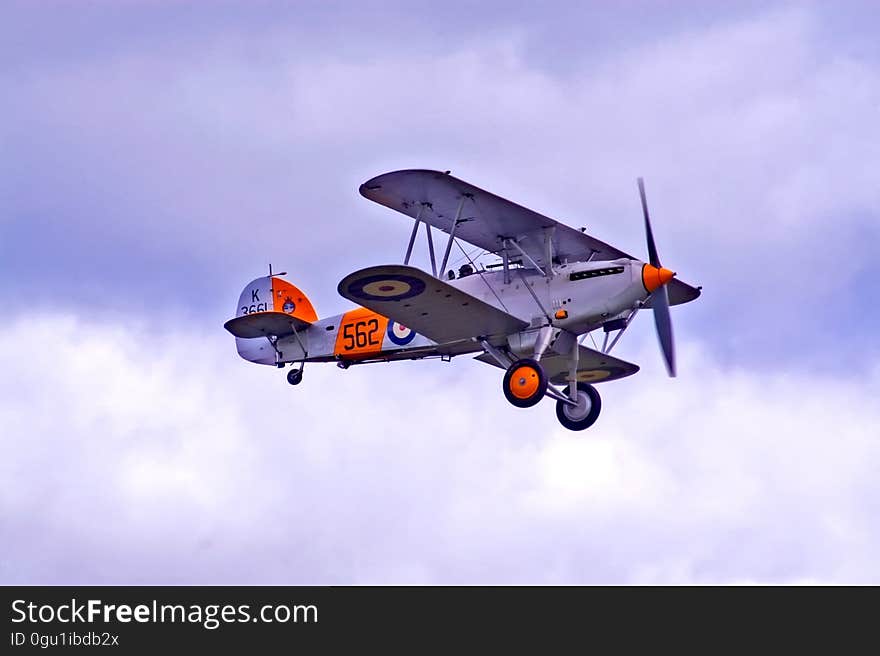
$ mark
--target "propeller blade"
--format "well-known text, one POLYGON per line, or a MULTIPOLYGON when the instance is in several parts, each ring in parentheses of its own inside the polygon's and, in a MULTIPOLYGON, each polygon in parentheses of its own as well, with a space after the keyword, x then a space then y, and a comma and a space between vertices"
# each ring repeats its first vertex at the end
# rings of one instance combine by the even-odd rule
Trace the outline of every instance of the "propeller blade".
MULTIPOLYGON (((656 331, 669 377, 676 377, 676 371, 673 334, 666 283, 661 280, 660 285, 651 296, 651 304, 653 309, 656 331)), ((645 224, 645 229, 649 261, 652 266, 670 275, 674 275, 662 268, 654 239, 650 221, 643 178, 639 177, 637 180, 645 224)))
POLYGON ((639 177, 637 181, 639 189, 645 224, 645 228, 649 258, 649 263, 657 268, 661 268, 660 262, 653 236, 649 215, 643 178, 639 177))
POLYGON ((651 301, 658 338, 669 376, 676 377, 676 371, 673 332, 670 314, 668 295, 666 285, 662 285, 652 294, 651 301))

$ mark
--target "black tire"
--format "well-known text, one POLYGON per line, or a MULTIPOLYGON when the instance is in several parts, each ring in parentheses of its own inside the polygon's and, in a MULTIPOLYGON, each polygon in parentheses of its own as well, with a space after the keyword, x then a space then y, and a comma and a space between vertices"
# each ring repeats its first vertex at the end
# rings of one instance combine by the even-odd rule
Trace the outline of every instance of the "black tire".
POLYGON ((585 403, 589 402, 589 409, 583 408, 582 416, 578 416, 577 411, 573 412, 572 406, 557 400, 556 412, 559 422, 566 428, 573 431, 579 431, 587 429, 595 423, 601 411, 601 398, 598 392, 593 386, 586 383, 578 382, 577 387, 579 400, 583 398, 585 403))
POLYGON ((503 380, 503 390, 506 398, 513 405, 520 408, 526 408, 534 406, 544 397, 548 383, 546 375, 542 367, 535 359, 525 358, 516 361, 508 368, 503 380), (526 368, 530 370, 524 377, 521 373, 514 381, 513 374, 522 368, 526 368), (514 391, 519 385, 528 390, 528 395, 518 394, 514 391))
POLYGON ((303 377, 303 373, 301 369, 291 369, 287 375, 287 381, 292 385, 297 385, 301 383, 303 377))

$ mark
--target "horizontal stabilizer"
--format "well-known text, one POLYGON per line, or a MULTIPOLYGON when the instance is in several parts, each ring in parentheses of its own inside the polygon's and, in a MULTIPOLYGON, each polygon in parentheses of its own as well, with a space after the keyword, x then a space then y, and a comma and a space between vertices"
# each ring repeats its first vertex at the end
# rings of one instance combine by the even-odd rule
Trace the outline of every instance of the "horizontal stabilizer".
POLYGON ((295 329, 300 330, 308 327, 311 323, 282 312, 258 312, 236 317, 226 322, 224 326, 230 333, 239 338, 250 338, 274 336, 281 337, 292 335, 295 329))

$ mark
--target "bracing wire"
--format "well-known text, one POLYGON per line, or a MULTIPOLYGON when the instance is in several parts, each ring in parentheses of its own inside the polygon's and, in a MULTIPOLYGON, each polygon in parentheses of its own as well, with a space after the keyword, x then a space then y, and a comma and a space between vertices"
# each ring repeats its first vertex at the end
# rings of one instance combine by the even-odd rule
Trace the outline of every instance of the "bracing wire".
POLYGON ((456 239, 456 244, 473 268, 475 273, 477 273, 504 309, 506 311, 510 312, 498 294, 489 282, 486 280, 484 271, 478 269, 474 261, 468 253, 464 249, 456 239))

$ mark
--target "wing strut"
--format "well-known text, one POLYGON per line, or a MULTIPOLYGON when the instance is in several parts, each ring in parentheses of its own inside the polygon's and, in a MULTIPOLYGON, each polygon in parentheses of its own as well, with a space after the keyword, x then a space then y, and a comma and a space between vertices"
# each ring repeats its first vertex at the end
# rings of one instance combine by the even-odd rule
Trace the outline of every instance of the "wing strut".
MULTIPOLYGON (((420 223, 422 223, 422 215, 425 208, 431 209, 431 204, 427 202, 421 202, 419 206, 409 241, 404 260, 404 265, 408 265, 412 254, 420 223)), ((426 221, 425 223, 429 257, 431 265, 433 276, 437 278, 437 263, 434 246, 431 224, 426 221)), ((451 247, 451 237, 447 248, 444 263, 445 268, 445 259, 448 255, 451 247)))
POLYGON ((432 235, 431 225, 429 223, 425 223, 426 226, 427 238, 429 253, 432 269, 432 273, 435 278, 437 277, 437 266, 432 235))
POLYGON ((420 206, 416 216, 404 260, 404 265, 408 265, 410 260, 418 230, 419 225, 421 221, 421 216, 424 208, 424 204, 420 204, 420 206))
POLYGON ((538 271, 544 276, 548 275, 545 270, 540 267, 530 255, 525 251, 522 248, 515 239, 504 238, 503 242, 506 249, 506 244, 512 244, 527 261, 538 271))
POLYGON ((555 226, 551 226, 543 229, 544 234, 545 254, 545 262, 546 270, 545 275, 547 278, 552 280, 554 274, 552 265, 553 261, 553 237, 555 233, 555 226))
POLYGON ((445 273, 446 268, 457 229, 460 221, 460 217, 466 196, 464 194, 461 198, 456 211, 456 214, 451 227, 440 270, 441 274, 445 273))

